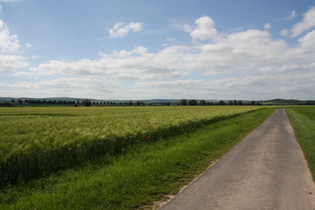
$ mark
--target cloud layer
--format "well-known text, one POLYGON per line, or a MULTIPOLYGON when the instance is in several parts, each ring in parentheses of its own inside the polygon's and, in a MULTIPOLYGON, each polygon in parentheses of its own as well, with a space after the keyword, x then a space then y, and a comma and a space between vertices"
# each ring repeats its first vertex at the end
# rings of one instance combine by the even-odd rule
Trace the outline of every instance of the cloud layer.
MULTIPOLYGON (((0 71, 12 71, 15 76, 21 79, 14 82, 0 82, 1 93, 10 96, 57 96, 90 97, 108 99, 133 99, 166 98, 238 99, 248 99, 253 100, 274 98, 278 97, 287 98, 310 99, 315 88, 315 30, 311 30, 315 25, 315 7, 311 7, 309 11, 304 14, 302 20, 287 31, 293 37, 306 33, 300 38, 294 47, 288 45, 285 40, 274 39, 269 31, 253 29, 244 30, 228 34, 218 31, 215 26, 215 22, 211 17, 205 16, 198 18, 193 25, 185 24, 184 28, 187 36, 191 38, 191 44, 167 46, 156 52, 152 52, 144 46, 137 46, 130 50, 113 51, 107 54, 100 52, 96 59, 82 59, 75 61, 52 60, 38 65, 27 68, 27 59, 19 54, 20 45, 17 36, 11 35, 8 28, 4 22, 0 21, 1 50, 0 61, 0 71)), ((142 31, 142 23, 117 23, 108 32, 112 38, 122 38, 127 36, 130 31, 142 31)), ((286 19, 293 19, 297 15, 292 12, 286 19)), ((265 25, 266 30, 271 25, 265 25)), ((25 43, 26 47, 31 45, 25 43)))

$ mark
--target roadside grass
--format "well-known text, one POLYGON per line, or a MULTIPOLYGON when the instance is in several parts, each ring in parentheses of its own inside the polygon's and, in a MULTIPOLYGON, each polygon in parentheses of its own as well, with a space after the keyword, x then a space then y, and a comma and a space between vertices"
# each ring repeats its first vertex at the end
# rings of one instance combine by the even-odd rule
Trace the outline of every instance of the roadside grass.
POLYGON ((0 191, 0 209, 124 209, 151 208, 154 201, 165 199, 166 195, 178 193, 180 187, 187 184, 196 176, 206 170, 209 165, 220 157, 273 113, 275 109, 270 108, 249 112, 213 123, 195 131, 155 141, 148 139, 148 143, 128 147, 126 153, 118 156, 106 156, 87 162, 79 167, 63 171, 45 178, 38 179, 25 184, 8 187, 0 191))
POLYGON ((313 179, 315 182, 315 108, 314 106, 312 107, 303 107, 287 108, 286 110, 288 114, 288 116, 294 129, 295 135, 303 151, 305 158, 312 173, 313 179))

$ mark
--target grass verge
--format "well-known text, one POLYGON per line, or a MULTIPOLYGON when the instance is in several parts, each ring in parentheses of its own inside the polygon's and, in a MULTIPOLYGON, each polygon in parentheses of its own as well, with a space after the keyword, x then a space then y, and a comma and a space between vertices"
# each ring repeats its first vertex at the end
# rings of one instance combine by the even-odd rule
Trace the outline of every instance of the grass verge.
POLYGON ((154 201, 161 200, 166 194, 176 194, 182 185, 186 185, 197 175, 203 172, 210 164, 221 156, 266 119, 275 109, 262 109, 243 114, 208 125, 196 131, 161 140, 150 144, 136 145, 132 147, 123 155, 116 157, 103 157, 71 170, 64 171, 46 178, 35 180, 23 185, 8 187, 0 191, 0 209, 127 209, 144 208, 152 205, 154 201))
POLYGON ((314 182, 315 180, 315 107, 297 107, 295 108, 287 108, 286 110, 289 118, 294 129, 295 135, 303 151, 305 158, 307 161, 313 177, 314 182))

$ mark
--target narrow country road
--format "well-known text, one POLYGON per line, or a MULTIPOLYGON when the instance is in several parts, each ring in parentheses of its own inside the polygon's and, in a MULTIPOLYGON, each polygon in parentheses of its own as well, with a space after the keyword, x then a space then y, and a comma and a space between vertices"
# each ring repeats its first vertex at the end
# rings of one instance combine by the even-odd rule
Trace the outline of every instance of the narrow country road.
POLYGON ((283 209, 302 210, 315 209, 315 186, 300 147, 296 141, 292 127, 286 115, 285 110, 279 109, 262 124, 245 138, 215 164, 193 182, 174 198, 160 209, 164 210, 205 209, 226 209, 230 210, 235 209, 283 209))

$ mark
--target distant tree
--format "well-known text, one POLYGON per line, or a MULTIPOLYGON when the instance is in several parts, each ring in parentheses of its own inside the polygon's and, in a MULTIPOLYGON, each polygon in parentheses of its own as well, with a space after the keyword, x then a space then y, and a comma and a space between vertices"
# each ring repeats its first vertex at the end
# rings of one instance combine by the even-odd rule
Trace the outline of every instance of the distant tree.
POLYGON ((230 105, 233 105, 233 101, 228 101, 229 106, 230 105))
POLYGON ((243 105, 243 102, 242 101, 238 101, 237 104, 239 105, 243 105))
POLYGON ((84 106, 91 106, 92 103, 91 102, 89 99, 85 99, 80 103, 84 106))
POLYGON ((251 105, 255 105, 257 103, 255 101, 251 101, 250 104, 251 105))
POLYGON ((181 99, 179 102, 180 106, 186 106, 187 104, 187 100, 185 99, 181 99))
POLYGON ((1 101, 3 102, 0 102, 0 107, 9 107, 13 106, 13 104, 9 102, 5 101, 1 101))
POLYGON ((199 104, 198 103, 196 100, 192 99, 188 101, 188 105, 190 106, 194 106, 199 104))
POLYGON ((18 101, 19 104, 23 104, 23 102, 20 98, 18 101))
POLYGON ((199 105, 204 106, 206 105, 206 101, 204 100, 200 100, 199 103, 199 105))
POLYGON ((233 105, 237 105, 237 100, 234 100, 233 103, 233 105))
POLYGON ((225 105, 225 102, 222 100, 221 100, 217 103, 220 105, 225 105))

